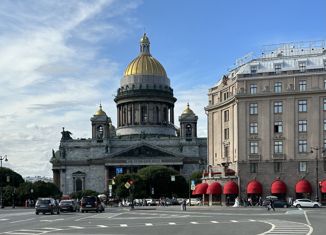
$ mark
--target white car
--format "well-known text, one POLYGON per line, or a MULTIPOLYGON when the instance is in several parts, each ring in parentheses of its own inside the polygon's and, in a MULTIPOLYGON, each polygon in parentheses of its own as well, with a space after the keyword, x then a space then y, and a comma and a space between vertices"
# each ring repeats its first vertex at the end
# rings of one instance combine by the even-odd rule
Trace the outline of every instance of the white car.
POLYGON ((321 204, 318 202, 313 201, 309 199, 297 199, 293 202, 293 206, 298 207, 296 208, 303 207, 312 207, 316 208, 321 207, 321 204))
MULTIPOLYGON (((192 206, 193 205, 197 205, 195 206, 201 205, 201 199, 197 198, 191 198, 191 202, 190 200, 192 206)), ((186 202, 187 205, 189 205, 189 199, 187 199, 186 202)))

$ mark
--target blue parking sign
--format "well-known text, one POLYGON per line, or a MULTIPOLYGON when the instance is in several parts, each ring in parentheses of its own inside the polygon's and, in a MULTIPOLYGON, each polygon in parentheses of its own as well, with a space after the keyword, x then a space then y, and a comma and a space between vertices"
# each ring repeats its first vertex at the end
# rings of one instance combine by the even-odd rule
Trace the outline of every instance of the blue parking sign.
POLYGON ((119 175, 117 174, 122 174, 123 172, 123 168, 121 167, 116 167, 116 174, 119 175))

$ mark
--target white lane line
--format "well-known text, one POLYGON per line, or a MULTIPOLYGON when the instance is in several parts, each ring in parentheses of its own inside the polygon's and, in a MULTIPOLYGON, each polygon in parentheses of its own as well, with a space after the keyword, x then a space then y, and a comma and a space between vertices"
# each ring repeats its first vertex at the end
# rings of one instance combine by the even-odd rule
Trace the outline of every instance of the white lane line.
POLYGON ((84 229, 84 227, 76 226, 67 226, 74 229, 84 229))
POLYGON ((176 223, 174 222, 170 222, 167 224, 172 225, 176 225, 176 223))
POLYGON ((112 213, 111 216, 106 217, 109 219, 110 219, 114 217, 120 216, 121 215, 126 213, 112 213))
POLYGON ((256 220, 251 219, 248 221, 252 222, 256 222, 256 220))
POLYGON ((9 222, 10 223, 16 223, 23 222, 27 221, 34 220, 34 218, 29 218, 31 219, 20 220, 9 222))
POLYGON ((97 216, 100 214, 94 214, 96 215, 82 217, 78 219, 75 220, 76 222, 79 221, 86 219, 92 218, 97 216))
POLYGON ((192 224, 198 224, 198 222, 189 222, 192 224))
POLYGON ((6 234, 19 235, 30 235, 34 233, 31 233, 27 232, 29 233, 21 232, 16 232, 12 231, 14 232, 5 232, 6 234))
POLYGON ((145 226, 153 226, 153 224, 151 223, 145 223, 145 226))
POLYGON ((209 221, 212 223, 220 223, 217 221, 209 221))
POLYGON ((63 230, 59 228, 45 227, 41 229, 48 230, 53 230, 58 231, 63 230))
POLYGON ((120 224, 120 227, 128 227, 128 225, 126 224, 120 224))
POLYGON ((230 222, 237 223, 239 221, 235 220, 230 220, 230 222))
POLYGON ((0 219, 0 221, 6 221, 10 219, 2 218, 4 219, 0 219))
POLYGON ((103 228, 107 228, 109 226, 103 225, 97 225, 97 227, 103 228))
MULTIPOLYGON (((311 226, 310 220, 308 218, 306 211, 304 211, 305 218, 307 222, 308 225, 311 226)), ((299 209, 301 209, 300 207, 299 209)))

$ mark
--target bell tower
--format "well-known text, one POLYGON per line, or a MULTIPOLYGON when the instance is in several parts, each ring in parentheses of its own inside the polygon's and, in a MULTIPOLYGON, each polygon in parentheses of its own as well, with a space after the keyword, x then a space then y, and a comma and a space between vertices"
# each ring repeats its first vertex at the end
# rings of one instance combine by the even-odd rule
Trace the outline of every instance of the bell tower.
POLYGON ((102 105, 100 104, 99 108, 90 120, 91 120, 92 126, 92 138, 93 140, 97 140, 97 142, 102 142, 104 138, 105 139, 106 139, 110 137, 110 128, 111 120, 102 109, 102 105))
POLYGON ((180 117, 179 115, 180 129, 180 136, 181 138, 186 140, 187 141, 191 141, 196 138, 197 138, 197 126, 198 116, 196 116, 194 112, 189 108, 189 103, 188 103, 186 108, 181 115, 180 117))

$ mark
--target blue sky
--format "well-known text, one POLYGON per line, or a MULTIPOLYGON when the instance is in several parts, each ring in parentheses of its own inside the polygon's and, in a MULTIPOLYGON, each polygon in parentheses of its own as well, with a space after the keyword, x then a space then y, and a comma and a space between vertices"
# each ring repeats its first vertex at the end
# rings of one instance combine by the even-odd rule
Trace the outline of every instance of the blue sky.
POLYGON ((326 1, 275 0, 271 1, 209 0, 204 1, 174 0, 149 0, 145 1, 129 0, 58 1, 2 0, 0 6, 0 108, 0 155, 8 154, 9 161, 3 165, 12 168, 24 176, 52 176, 50 161, 52 148, 57 149, 59 144, 61 128, 64 127, 72 132, 74 138, 89 138, 91 134, 90 118, 95 112, 100 101, 108 114, 116 124, 116 109, 113 100, 124 70, 130 61, 138 55, 140 38, 145 30, 150 38, 152 55, 160 61, 165 68, 169 77, 177 99, 175 110, 175 121, 185 107, 187 102, 199 117, 199 136, 206 136, 206 119, 204 108, 207 104, 207 91, 232 67, 237 59, 252 51, 257 57, 264 45, 292 42, 326 40, 326 1))

